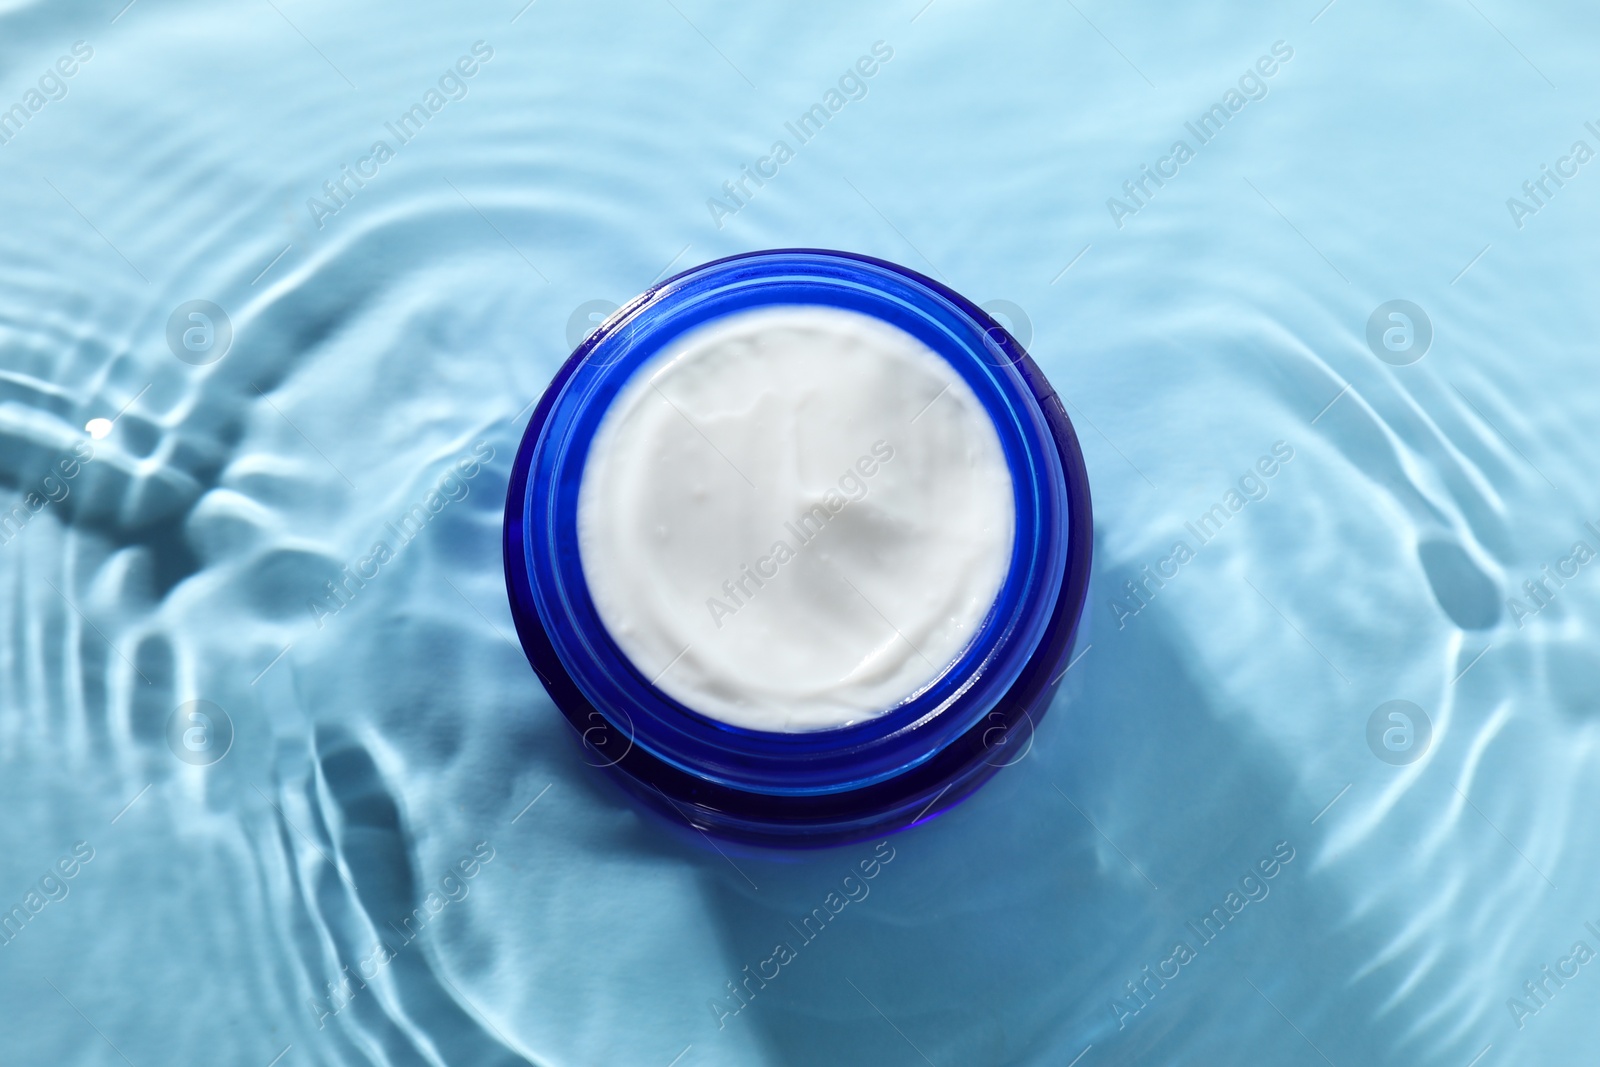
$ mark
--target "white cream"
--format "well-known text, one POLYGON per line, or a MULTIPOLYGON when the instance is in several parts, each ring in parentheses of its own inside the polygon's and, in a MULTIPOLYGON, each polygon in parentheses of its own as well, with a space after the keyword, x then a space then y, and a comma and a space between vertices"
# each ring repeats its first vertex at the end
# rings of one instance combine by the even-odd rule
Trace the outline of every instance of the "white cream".
POLYGON ((683 705, 728 724, 775 732, 801 732, 841 726, 874 717, 923 691, 962 653, 986 617, 1009 568, 1016 519, 1011 478, 995 427, 971 389, 944 358, 900 328, 859 313, 818 306, 786 306, 743 312, 711 322, 677 340, 635 373, 606 412, 587 458, 579 493, 578 532, 584 575, 600 617, 619 647, 646 678, 683 705))

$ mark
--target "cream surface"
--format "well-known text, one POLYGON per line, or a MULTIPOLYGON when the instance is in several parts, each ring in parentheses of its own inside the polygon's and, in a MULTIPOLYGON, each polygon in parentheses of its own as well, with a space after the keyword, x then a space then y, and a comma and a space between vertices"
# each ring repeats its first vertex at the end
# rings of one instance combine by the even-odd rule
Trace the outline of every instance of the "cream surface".
POLYGON ((1011 478, 995 427, 971 390, 943 358, 904 330, 860 313, 816 305, 742 311, 684 335, 637 372, 608 409, 587 458, 579 495, 579 541, 584 574, 601 619, 631 663, 668 695, 706 716, 739 726, 777 732, 824 730, 872 718, 920 693, 960 655, 984 620, 1008 571, 1016 521, 1011 478))

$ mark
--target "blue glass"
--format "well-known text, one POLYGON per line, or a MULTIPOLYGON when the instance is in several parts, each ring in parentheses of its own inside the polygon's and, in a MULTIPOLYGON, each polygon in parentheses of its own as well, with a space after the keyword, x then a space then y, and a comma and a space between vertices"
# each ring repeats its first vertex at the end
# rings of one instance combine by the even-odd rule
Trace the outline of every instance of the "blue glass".
POLYGON ((1005 740, 1042 713, 1069 653, 1085 595, 1091 550, 1090 502, 1084 460, 1062 403, 1015 339, 985 313, 946 287, 903 267, 850 253, 799 249, 750 253, 705 264, 660 283, 620 310, 574 352, 542 396, 520 444, 508 492, 503 536, 507 583, 517 629, 530 661, 592 758, 656 808, 705 830, 759 842, 806 846, 859 838, 932 817, 967 795, 1002 764, 1005 740), (917 337, 950 362, 992 418, 1012 476, 1016 518, 1011 564, 995 602, 965 650, 933 682, 904 702, 865 722, 812 733, 773 733, 738 727, 703 716, 659 690, 632 664, 607 632, 589 595, 579 551, 576 505, 589 446, 610 404, 634 373, 685 331, 733 313, 774 305, 826 305, 875 316, 917 337))

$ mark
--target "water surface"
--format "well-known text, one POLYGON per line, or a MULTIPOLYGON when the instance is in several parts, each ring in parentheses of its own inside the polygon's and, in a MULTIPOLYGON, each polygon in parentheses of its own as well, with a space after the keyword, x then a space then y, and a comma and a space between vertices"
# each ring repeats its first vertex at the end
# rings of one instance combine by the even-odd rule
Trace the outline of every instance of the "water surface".
POLYGON ((0 4, 0 107, 13 108, 0 160, 0 508, 22 507, 0 551, 0 908, 22 907, 0 951, 0 1060, 21 1064, 1181 1064, 1494 1065, 1582 1062, 1595 1037, 1600 929, 1595 635, 1600 541, 1593 235, 1600 211, 1597 14, 1575 4, 1159 4, 730 5, 715 2, 216 6, 156 0, 68 5, 0 4), (1081 658, 1018 761, 955 812, 888 842, 797 856, 751 853, 664 830, 589 767, 514 644, 497 542, 508 465, 531 404, 586 326, 663 275, 737 250, 833 246, 883 256, 941 278, 1009 320, 1069 403, 1090 460, 1098 545, 1081 658), (865 861, 878 873, 809 940, 798 928, 865 861))

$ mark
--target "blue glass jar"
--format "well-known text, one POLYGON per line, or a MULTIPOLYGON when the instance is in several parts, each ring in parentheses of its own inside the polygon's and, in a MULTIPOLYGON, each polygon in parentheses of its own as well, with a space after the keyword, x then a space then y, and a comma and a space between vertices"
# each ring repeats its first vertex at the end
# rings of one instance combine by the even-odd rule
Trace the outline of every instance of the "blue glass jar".
POLYGON ((707 263, 664 281, 620 309, 576 350, 551 382, 531 418, 515 459, 504 517, 504 559, 511 608, 523 648, 554 702, 578 733, 583 754, 660 813, 720 836, 785 847, 823 845, 864 838, 934 817, 972 792, 987 776, 1019 756, 1018 746, 1047 706, 1071 653, 1090 570, 1092 524, 1087 476, 1081 449, 1060 399, 1015 339, 983 311, 943 285, 897 265, 847 252, 793 249, 750 253, 707 263), (633 373, 679 336, 714 319, 764 306, 824 305, 874 316, 912 334, 949 362, 992 418, 1012 477, 1016 520, 1010 565, 994 605, 963 653, 917 695, 865 722, 816 732, 774 733, 738 727, 701 715, 658 690, 625 656, 605 628, 586 587, 579 551, 577 508, 588 448, 609 406, 633 373))

